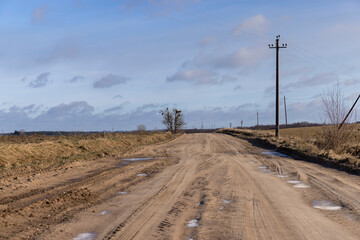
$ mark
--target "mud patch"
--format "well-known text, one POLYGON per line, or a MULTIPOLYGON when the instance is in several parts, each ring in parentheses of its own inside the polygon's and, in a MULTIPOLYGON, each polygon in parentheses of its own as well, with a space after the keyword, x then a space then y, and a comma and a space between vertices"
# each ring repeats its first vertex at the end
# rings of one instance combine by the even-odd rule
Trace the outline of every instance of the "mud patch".
POLYGON ((322 200, 315 200, 313 201, 312 202, 312 206, 315 208, 323 210, 332 210, 332 211, 336 210, 340 210, 342 207, 335 204, 330 201, 322 200))

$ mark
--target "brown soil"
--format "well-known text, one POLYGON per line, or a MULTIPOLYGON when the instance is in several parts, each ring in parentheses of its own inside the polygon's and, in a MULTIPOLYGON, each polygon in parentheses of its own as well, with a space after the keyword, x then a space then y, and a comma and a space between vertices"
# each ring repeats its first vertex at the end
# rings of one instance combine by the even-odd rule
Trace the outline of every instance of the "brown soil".
POLYGON ((121 167, 116 166, 123 160, 116 158, 104 158, 99 161, 93 161, 72 163, 54 171, 36 175, 29 180, 25 177, 3 180, 0 198, 0 239, 74 239, 84 233, 90 234, 88 239, 331 239, 357 239, 360 234, 360 177, 311 163, 287 158, 268 156, 260 153, 265 150, 252 145, 244 140, 221 134, 188 134, 164 144, 148 146, 140 150, 129 153, 128 157, 163 157, 152 160, 131 163, 121 167), (343 207, 340 211, 328 211, 312 208, 311 203, 315 200, 327 200, 343 207), (286 180, 300 180, 311 188, 295 188, 286 180), (258 166, 264 166, 278 174, 287 174, 288 178, 279 178, 273 173, 266 173, 258 166), (194 228, 186 226, 193 219, 194 228), (145 172, 148 176, 135 176, 145 172))

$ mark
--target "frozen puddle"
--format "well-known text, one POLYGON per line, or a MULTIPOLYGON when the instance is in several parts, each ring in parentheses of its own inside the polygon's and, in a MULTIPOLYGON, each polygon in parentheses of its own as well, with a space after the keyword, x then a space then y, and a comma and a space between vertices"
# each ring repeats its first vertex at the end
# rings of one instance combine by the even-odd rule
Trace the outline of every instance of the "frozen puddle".
POLYGON ((119 192, 116 194, 120 195, 124 195, 129 193, 126 191, 122 191, 124 192, 119 192))
POLYGON ((135 176, 147 176, 149 174, 144 173, 140 173, 135 176))
POLYGON ((294 184, 299 184, 302 182, 298 180, 290 180, 286 182, 289 182, 287 183, 294 184))
POLYGON ((73 238, 73 240, 94 240, 96 238, 96 234, 92 233, 82 233, 77 236, 78 237, 73 238))
POLYGON ((128 162, 123 162, 119 164, 118 163, 117 167, 123 167, 128 164, 130 163, 128 162))
POLYGON ((187 223, 187 227, 198 227, 199 225, 198 220, 196 219, 192 219, 194 220, 191 220, 187 223))
POLYGON ((335 204, 329 201, 321 200, 315 200, 312 202, 312 206, 315 208, 321 209, 324 210, 340 210, 342 207, 335 204))
POLYGON ((267 167, 265 166, 260 166, 257 168, 262 169, 267 169, 267 167))
POLYGON ((285 154, 280 153, 275 151, 266 151, 262 152, 262 154, 274 156, 287 158, 291 158, 291 157, 285 154))
POLYGON ((223 200, 223 203, 226 204, 230 204, 232 202, 229 200, 223 200))
POLYGON ((282 178, 286 178, 290 176, 287 175, 277 174, 276 177, 282 178))
POLYGON ((131 158, 123 159, 121 160, 128 161, 142 161, 151 160, 158 159, 158 157, 143 157, 141 158, 131 158))
POLYGON ((299 188, 310 188, 310 186, 303 183, 299 183, 297 184, 296 184, 292 187, 299 188))
POLYGON ((105 215, 111 213, 108 211, 103 211, 99 214, 101 215, 105 215))

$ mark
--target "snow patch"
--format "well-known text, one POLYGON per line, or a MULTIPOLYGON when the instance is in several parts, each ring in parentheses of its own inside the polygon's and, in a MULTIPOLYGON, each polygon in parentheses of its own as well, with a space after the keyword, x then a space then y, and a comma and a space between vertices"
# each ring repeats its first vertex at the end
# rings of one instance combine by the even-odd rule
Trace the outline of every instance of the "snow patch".
POLYGON ((299 183, 297 184, 296 184, 292 187, 299 188, 310 188, 310 186, 303 183, 299 183))
POLYGON ((299 184, 302 182, 298 180, 290 180, 286 182, 289 182, 287 183, 294 184, 299 184))
POLYGON ((94 240, 96 238, 96 234, 92 233, 82 233, 77 236, 78 237, 73 238, 73 240, 94 240))
POLYGON ((199 225, 198 220, 196 219, 192 219, 194 220, 191 220, 187 223, 187 227, 198 227, 199 225))
POLYGON ((129 193, 126 191, 122 191, 124 192, 119 192, 116 194, 120 195, 124 195, 129 193))
POLYGON ((147 176, 149 174, 144 173, 140 173, 135 176, 147 176))
POLYGON ((335 204, 329 201, 321 200, 315 200, 312 202, 312 206, 315 208, 321 209, 324 210, 340 210, 342 207, 335 204))
POLYGON ((286 178, 290 176, 287 175, 277 174, 276 177, 282 178, 286 178))

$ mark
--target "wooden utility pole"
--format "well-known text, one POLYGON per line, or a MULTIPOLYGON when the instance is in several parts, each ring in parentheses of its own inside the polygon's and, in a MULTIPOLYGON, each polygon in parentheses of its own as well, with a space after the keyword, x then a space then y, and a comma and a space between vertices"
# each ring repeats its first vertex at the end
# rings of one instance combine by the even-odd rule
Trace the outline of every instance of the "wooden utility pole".
POLYGON ((273 44, 269 44, 269 48, 275 48, 276 50, 276 119, 275 136, 278 137, 279 137, 279 49, 282 48, 286 48, 287 46, 287 44, 282 44, 282 46, 279 46, 279 43, 280 35, 277 35, 276 38, 276 42, 275 47, 273 44))
POLYGON ((286 98, 284 95, 284 107, 285 113, 285 117, 286 129, 287 127, 287 116, 286 103, 286 98))
POLYGON ((259 113, 257 111, 257 127, 259 127, 259 113))

